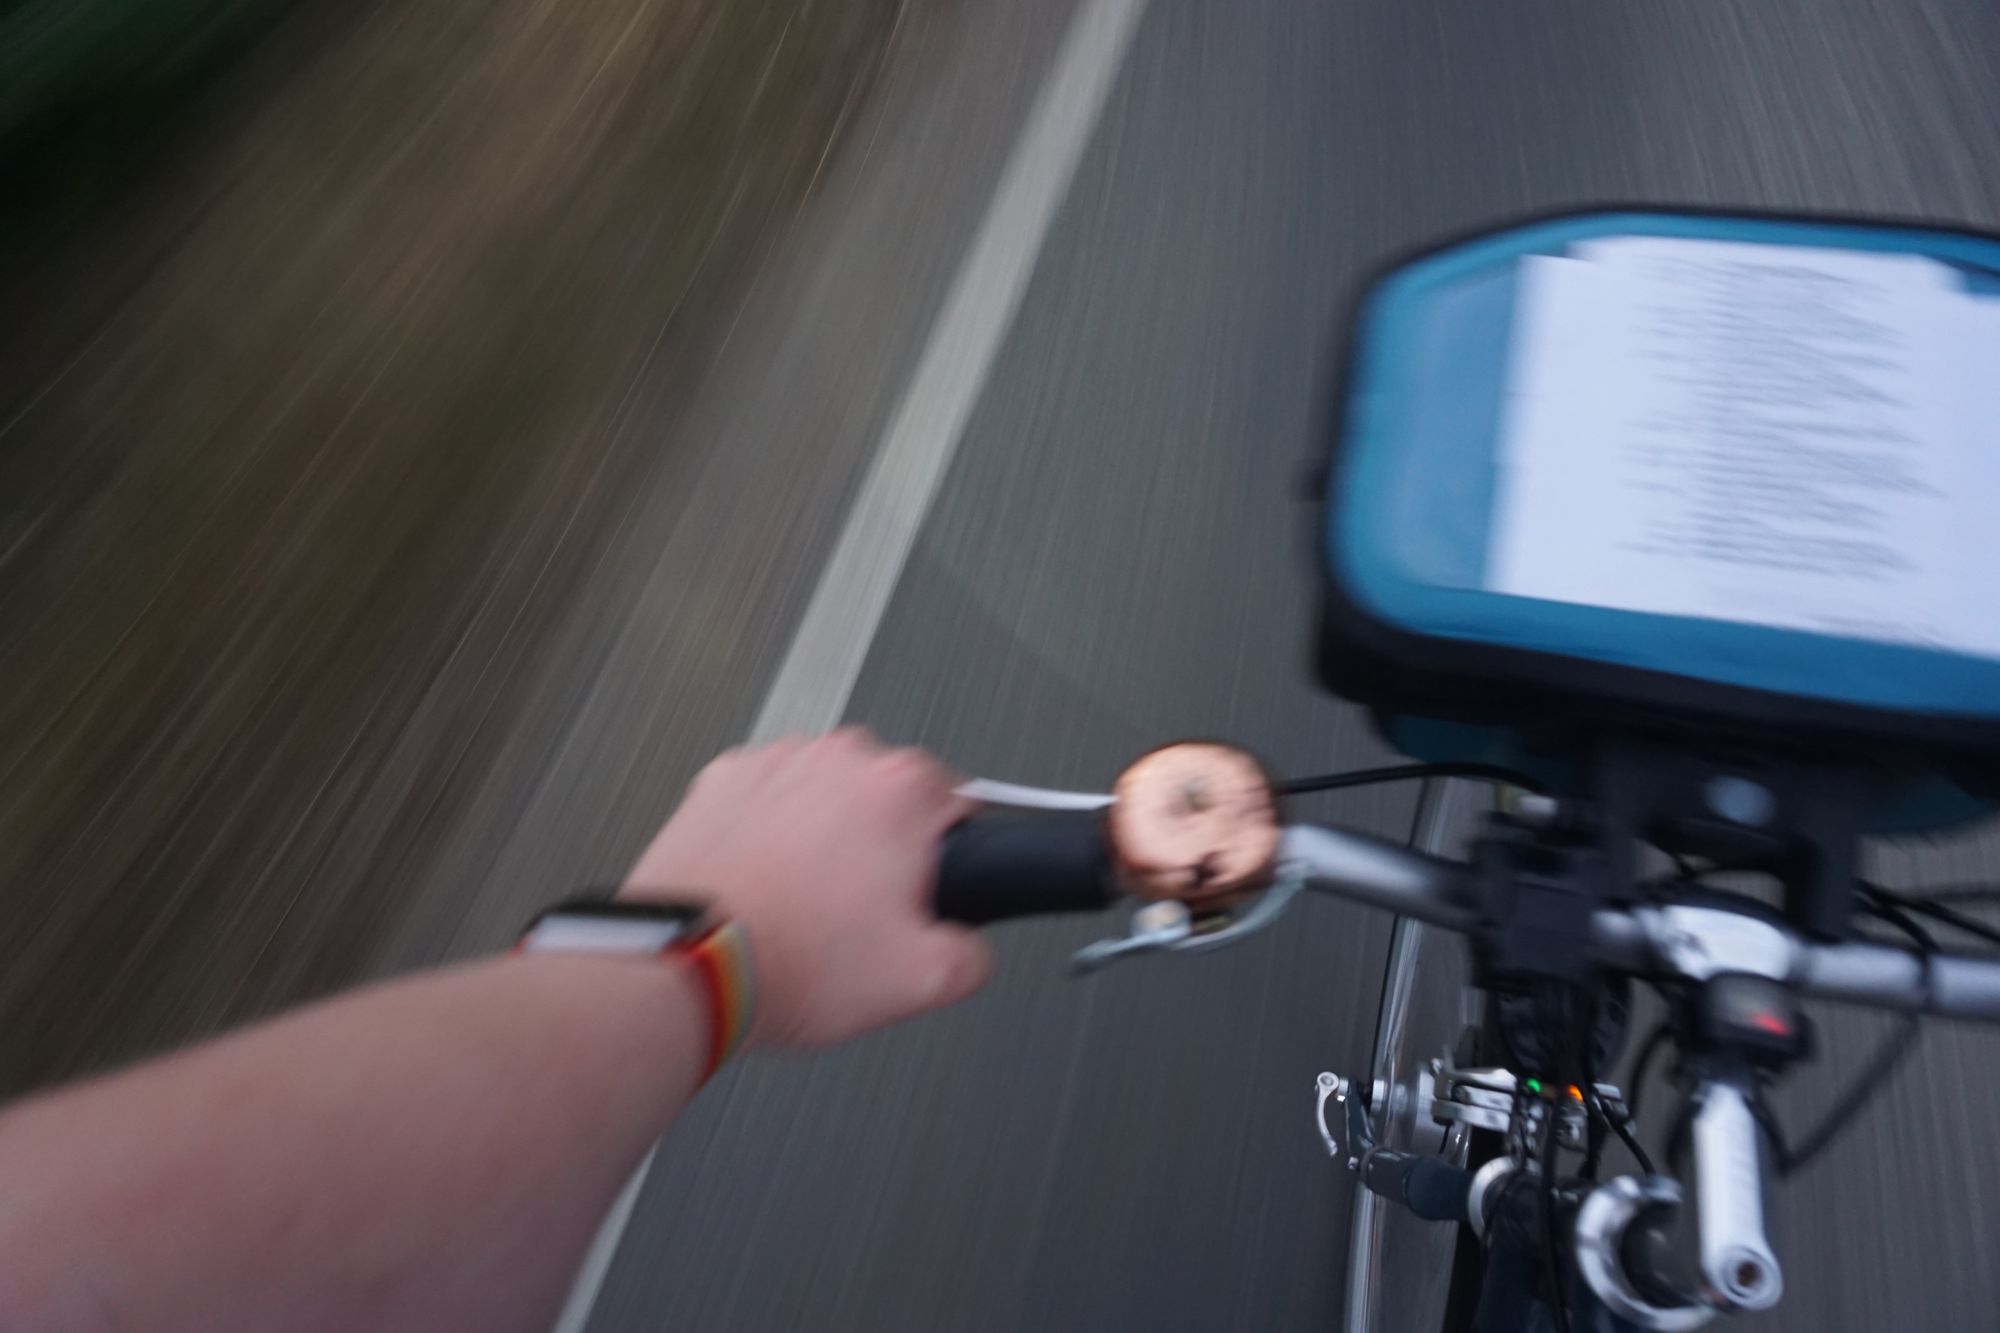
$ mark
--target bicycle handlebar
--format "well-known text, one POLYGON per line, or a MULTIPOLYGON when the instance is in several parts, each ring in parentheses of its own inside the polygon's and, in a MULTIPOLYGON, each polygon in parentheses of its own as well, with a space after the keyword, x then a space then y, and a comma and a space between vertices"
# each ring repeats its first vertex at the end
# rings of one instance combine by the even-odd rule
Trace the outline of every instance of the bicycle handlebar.
MULTIPOLYGON (((940 917, 974 924, 1049 913, 1100 910, 1116 897, 1100 823, 1091 817, 1043 816, 1017 819, 968 821, 947 838, 936 903, 940 917)), ((1927 957, 1891 946, 1865 943, 1815 944, 1776 924, 1756 920, 1755 930, 1775 961, 1774 974, 1803 996, 1894 1010, 2000 1023, 2000 961, 1939 953, 1927 957)), ((1319 826, 1297 825, 1285 829, 1279 852, 1281 872, 1300 876, 1309 887, 1464 933, 1480 920, 1479 892, 1468 867, 1365 835, 1319 826)), ((1687 932, 1701 913, 1749 924, 1754 919, 1720 909, 1667 907, 1596 911, 1591 932, 1596 959, 1602 966, 1636 975, 1687 975, 1687 932)))
POLYGON ((1108 851, 1098 819, 1076 815, 1044 815, 1027 818, 984 817, 963 822, 949 831, 942 847, 934 909, 940 918, 974 926, 1020 917, 1103 910, 1116 898, 1108 851))
MULTIPOLYGON (((1926 957, 1887 945, 1855 943, 1811 944, 1783 926, 1757 921, 1779 953, 1778 974, 1793 990, 1806 997, 2000 1023, 2000 961, 1938 953, 1926 957)), ((1443 928, 1464 931, 1477 919, 1477 891, 1465 867, 1357 834, 1301 825, 1285 831, 1284 854, 1303 872, 1310 886, 1409 915, 1443 928)), ((1734 916, 1717 908, 1596 911, 1591 933, 1599 963, 1632 974, 1685 972, 1685 964, 1672 956, 1691 912, 1734 916)))

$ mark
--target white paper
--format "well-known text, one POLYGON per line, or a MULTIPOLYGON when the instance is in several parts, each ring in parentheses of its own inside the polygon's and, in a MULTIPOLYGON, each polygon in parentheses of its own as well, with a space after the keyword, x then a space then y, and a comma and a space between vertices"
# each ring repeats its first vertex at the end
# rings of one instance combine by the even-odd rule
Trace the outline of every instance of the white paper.
POLYGON ((2000 303, 1990 299, 1966 299, 1939 335, 1948 341, 1954 361, 1949 375, 1958 392, 1951 409, 1965 426, 1957 479, 1959 500, 1953 534, 1959 560, 1953 621, 1964 628, 1966 651, 2000 659, 2000 303))
POLYGON ((1836 251, 1631 238, 1629 245, 1593 248, 1594 258, 1532 258, 1523 262, 1508 400, 1503 417, 1487 583, 1510 594, 1613 608, 1756 623, 2000 657, 1995 561, 1984 546, 2000 496, 2000 471, 1984 438, 1996 397, 1980 364, 2000 364, 2000 325, 1987 304, 1965 296, 1942 265, 1836 251))
POLYGON ((1585 240, 1570 247, 1570 258, 1615 266, 1670 280, 1684 271, 1711 272, 1724 265, 1748 265, 1759 269, 1796 268, 1819 275, 1831 275, 1845 280, 1903 288, 1916 287, 1956 291, 1961 284, 1954 270, 1944 263, 1919 255, 1740 242, 1729 242, 1646 235, 1622 235, 1585 240))

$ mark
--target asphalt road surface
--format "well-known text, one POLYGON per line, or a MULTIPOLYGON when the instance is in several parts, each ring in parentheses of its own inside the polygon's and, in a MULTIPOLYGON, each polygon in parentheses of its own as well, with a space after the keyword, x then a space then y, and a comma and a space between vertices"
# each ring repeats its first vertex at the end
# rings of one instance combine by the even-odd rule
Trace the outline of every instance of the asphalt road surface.
MULTIPOLYGON (((2000 11, 1946 0, 1659 0, 1649 4, 1156 0, 1143 9, 866 657, 845 714, 985 775, 1054 784, 1103 782, 1137 749, 1189 733, 1241 738, 1286 772, 1364 764, 1381 754, 1358 715, 1314 692, 1306 665, 1310 578, 1299 466, 1310 457, 1338 315, 1358 276, 1402 248, 1527 210, 1607 200, 1855 210, 2000 227, 2000 11)), ((1313 902, 1265 938, 1232 952, 1066 980, 1065 952, 1112 922, 1006 927, 997 983, 964 1008, 814 1059, 750 1061, 701 1097, 651 1171, 588 1321, 591 1329, 1307 1329, 1339 1326, 1349 1197, 1305 1122, 1312 1073, 1363 1068, 1389 924, 1363 910, 1313 902)), ((703 753, 748 732, 1071 22, 1067 4, 963 5, 914 32, 790 246, 751 292, 678 436, 675 487, 639 500, 559 666, 582 701, 519 745, 537 785, 492 793, 457 856, 482 901, 450 905, 453 922, 506 921, 594 857, 608 872, 703 753)), ((1941 1027, 1831 1159, 1780 1191, 1774 1223, 1790 1293, 1769 1328, 1990 1328, 1999 1307, 2000 1039, 1941 1027)), ((1885 853, 1903 883, 1992 873, 1997 858, 1971 839, 1885 853)), ((1832 1021, 1825 1065, 1790 1101, 1801 1115, 1860 1063, 1879 1024, 1832 1021)), ((1387 791, 1326 801, 1323 816, 1407 837, 1414 792, 1387 791)), ((404 954, 430 953, 444 920, 412 922, 404 954)))

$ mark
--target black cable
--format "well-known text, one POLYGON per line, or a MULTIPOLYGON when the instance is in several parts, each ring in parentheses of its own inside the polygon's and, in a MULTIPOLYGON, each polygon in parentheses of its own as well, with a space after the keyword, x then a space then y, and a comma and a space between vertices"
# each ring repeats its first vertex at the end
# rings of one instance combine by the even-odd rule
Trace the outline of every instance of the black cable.
POLYGON ((1586 1111, 1585 1122, 1586 1144, 1583 1161, 1579 1171, 1581 1177, 1594 1183, 1598 1180, 1602 1157, 1606 1141, 1609 1118, 1601 1114, 1593 1092, 1586 1094, 1584 1105, 1586 1111))
POLYGON ((1886 1038, 1869 1064, 1835 1103, 1833 1108, 1812 1131, 1801 1138, 1798 1146, 1790 1151, 1780 1170, 1781 1178, 1788 1178, 1806 1165, 1834 1141, 1871 1096, 1877 1091, 1916 1045, 1916 1036, 1922 1030, 1914 1014, 1910 1015, 1897 1031, 1886 1038))
POLYGON ((1925 964, 1924 975, 1924 999, 1927 1004, 1930 997, 1931 975, 1930 964, 1933 956, 1939 952, 1939 944, 1929 931, 1910 917, 1901 904, 1877 890, 1877 901, 1864 904, 1864 910, 1898 928, 1912 941, 1925 964))
POLYGON ((1923 993, 1918 1009, 1904 1016, 1904 1022, 1883 1041, 1866 1066, 1834 1101, 1832 1108, 1793 1148, 1785 1149, 1782 1136, 1776 1135, 1775 1122, 1767 1128, 1774 1134, 1774 1148, 1783 1154, 1779 1163, 1780 1178, 1788 1178, 1823 1152, 1841 1133, 1917 1044, 1921 1032, 1920 1015, 1932 1006, 1934 995, 1933 959, 1938 950, 1936 939, 1896 904, 1885 900, 1870 902, 1868 911, 1902 930, 1916 944, 1923 961, 1923 993))
MULTIPOLYGON (((1638 1086, 1626 1100, 1626 1119, 1612 1119, 1612 1113, 1598 1093, 1598 1076, 1594 1032, 1584 1036, 1584 1098, 1598 1122, 1610 1126, 1644 1175, 1652 1175, 1652 1157, 1632 1132, 1632 1121, 1638 1118, 1638 1086)), ((1647 1035, 1633 1066, 1637 1076, 1643 1079, 1655 1053, 1666 1043, 1666 1022, 1663 1018, 1647 1035)), ((1584 1174, 1595 1180, 1601 1145, 1584 1162, 1584 1174)))
MULTIPOLYGON (((1570 1333, 1571 1323, 1567 1288, 1562 1278, 1565 1269, 1556 1220, 1561 1113, 1566 1107, 1561 1088, 1575 1074, 1587 1099, 1595 1099, 1594 1044, 1597 1016, 1596 995, 1587 989, 1566 987, 1553 991, 1551 1008, 1565 1040, 1556 1047, 1560 1051, 1567 1045, 1576 1063, 1567 1068, 1559 1066, 1552 1071, 1557 1077, 1557 1088, 1543 1101, 1542 1192, 1545 1264, 1558 1333, 1570 1333)), ((1590 1100, 1583 1100, 1588 1133, 1590 1100)))
MULTIPOLYGON (((1603 1135, 1598 1126, 1607 1126, 1617 1134, 1631 1152, 1644 1173, 1649 1176, 1653 1174, 1651 1161, 1624 1122, 1614 1120, 1597 1089, 1597 1072, 1595 1066, 1594 1030, 1587 1034, 1583 1046, 1583 1081, 1581 1086, 1585 1096, 1587 1111, 1591 1113, 1592 1142, 1585 1161, 1584 1176, 1596 1181, 1603 1145, 1603 1135)), ((1647 1040, 1652 1041, 1665 1030, 1663 1023, 1647 1040)))
POLYGON ((1644 897, 1652 898, 1693 887, 1705 887, 1705 881, 1711 876, 1742 871, 1755 871, 1763 869, 1763 863, 1750 861, 1712 861, 1706 864, 1699 864, 1685 854, 1666 853, 1676 868, 1670 873, 1654 876, 1639 882, 1638 887, 1644 897))
POLYGON ((1663 1154, 1676 1174, 1685 1174, 1683 1165, 1690 1143, 1691 1129, 1695 1111, 1695 1097, 1689 1096, 1682 1099, 1664 1142, 1663 1154))
POLYGON ((1602 1105, 1594 1088, 1589 1092, 1593 1100, 1599 1102, 1598 1111, 1626 1146, 1643 1174, 1650 1176, 1656 1173, 1650 1156, 1644 1149, 1626 1121, 1614 1120, 1602 1105))
POLYGON ((1868 881, 1858 881, 1864 894, 1904 912, 1923 915, 1990 943, 2000 945, 2000 929, 1962 914, 1939 902, 1895 892, 1868 881))
POLYGON ((1663 1019, 1651 1031, 1642 1043, 1630 1076, 1627 1100, 1628 1115, 1631 1120, 1637 1121, 1647 1073, 1654 1057, 1663 1046, 1670 1033, 1670 1021, 1663 1019))
POLYGON ((1587 1038, 1584 1049, 1583 1076, 1579 1086, 1582 1096, 1580 1104, 1584 1112, 1585 1136, 1585 1152, 1580 1174, 1583 1178, 1593 1183, 1598 1180, 1600 1167, 1610 1121, 1596 1092, 1596 1079, 1591 1050, 1591 1043, 1587 1038))
POLYGON ((1794 1161, 1794 1155, 1788 1144, 1786 1136, 1764 1096, 1761 1085, 1747 1101, 1752 1114, 1761 1128, 1771 1147, 1773 1163, 1781 1179, 1788 1174, 1794 1161))
MULTIPOLYGON (((1556 1247, 1556 1169, 1559 1165, 1556 1120, 1560 1103, 1551 1097, 1538 1097, 1542 1142, 1535 1146, 1542 1151, 1542 1276, 1548 1285, 1548 1309, 1555 1315, 1557 1333, 1570 1333, 1570 1307, 1562 1287, 1562 1258, 1556 1247)), ((1576 1035, 1570 1014, 1570 991, 1561 987, 1547 987, 1540 996, 1540 1010, 1561 1035, 1556 1042, 1557 1060, 1567 1059, 1568 1040, 1576 1035)), ((1545 1072, 1558 1077, 1567 1072, 1559 1064, 1545 1072)), ((1516 1095, 1520 1095, 1520 1083, 1516 1082, 1516 1095)))
POLYGON ((1957 885, 1906 891, 1919 900, 1934 904, 1978 902, 2000 902, 2000 886, 1990 885, 1957 885))
POLYGON ((1558 1232, 1555 1219, 1558 1140, 1556 1125, 1556 1103, 1548 1100, 1544 1105, 1542 1157, 1542 1213, 1546 1275, 1550 1288, 1550 1305, 1555 1315, 1558 1333, 1570 1333, 1571 1326, 1565 1288, 1561 1280, 1561 1266, 1558 1248, 1558 1232))
POLYGON ((1546 793, 1546 786, 1537 779, 1500 765, 1477 763, 1419 763, 1383 767, 1280 781, 1275 786, 1280 795, 1299 795, 1400 781, 1454 777, 1480 780, 1519 787, 1530 792, 1546 793))

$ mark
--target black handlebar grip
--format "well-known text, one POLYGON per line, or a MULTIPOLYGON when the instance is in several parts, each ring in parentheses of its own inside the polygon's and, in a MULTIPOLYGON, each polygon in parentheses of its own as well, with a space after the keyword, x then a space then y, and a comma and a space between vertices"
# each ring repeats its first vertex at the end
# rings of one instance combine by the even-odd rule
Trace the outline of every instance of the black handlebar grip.
POLYGON ((1116 896, 1100 819, 1094 815, 1042 815, 1027 817, 984 816, 963 822, 948 832, 944 841, 934 906, 939 918, 971 925, 983 925, 1007 919, 1049 914, 1099 911, 1110 905, 1116 896))
POLYGON ((1472 1173, 1434 1156, 1377 1149, 1366 1154, 1360 1167, 1363 1184, 1374 1193, 1404 1205, 1424 1220, 1466 1222, 1472 1173))

